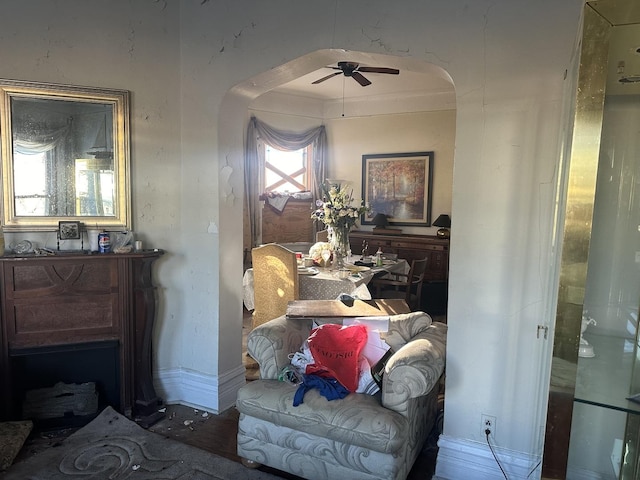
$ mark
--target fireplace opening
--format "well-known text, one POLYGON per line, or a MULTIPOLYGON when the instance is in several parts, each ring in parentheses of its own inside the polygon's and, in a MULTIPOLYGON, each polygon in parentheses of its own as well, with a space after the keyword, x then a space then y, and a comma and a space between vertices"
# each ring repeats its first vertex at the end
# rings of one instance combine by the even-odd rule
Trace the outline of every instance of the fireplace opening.
MULTIPOLYGON (((30 419, 41 429, 80 426, 86 424, 108 405, 120 411, 119 343, 115 340, 86 343, 16 349, 10 351, 11 372, 13 391, 12 408, 19 418, 30 419), (32 392, 37 389, 48 389, 61 382, 69 385, 94 383, 97 394, 97 413, 85 415, 75 415, 71 409, 53 418, 31 418, 25 417, 23 408, 27 392, 32 392)), ((52 396, 51 413, 60 410, 60 405, 61 397, 71 395, 81 395, 77 393, 66 393, 52 396)), ((41 402, 48 402, 49 398, 43 398, 41 402)), ((40 408, 46 409, 46 403, 40 408)))

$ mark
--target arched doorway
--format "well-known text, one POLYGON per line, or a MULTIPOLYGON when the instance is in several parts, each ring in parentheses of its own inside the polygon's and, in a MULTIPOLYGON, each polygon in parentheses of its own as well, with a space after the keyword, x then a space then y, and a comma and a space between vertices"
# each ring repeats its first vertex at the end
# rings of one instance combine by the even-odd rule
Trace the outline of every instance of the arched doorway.
MULTIPOLYGON (((220 112, 219 131, 220 158, 225 159, 220 168, 220 185, 223 201, 239 202, 242 198, 244 136, 252 111, 260 110, 265 120, 287 119, 289 128, 300 131, 313 124, 329 123, 347 125, 345 130, 332 129, 334 141, 328 151, 334 158, 328 169, 329 174, 341 178, 352 177, 355 197, 360 196, 361 155, 371 153, 432 150, 436 151, 434 184, 439 185, 432 204, 432 219, 443 213, 451 214, 455 125, 455 93, 451 77, 441 68, 430 63, 409 58, 332 49, 316 51, 260 74, 230 89, 223 100, 220 112), (317 79, 328 73, 325 66, 334 65, 339 61, 349 61, 400 69, 396 90, 378 98, 368 93, 374 90, 352 82, 355 90, 361 92, 359 100, 348 97, 345 84, 345 97, 312 100, 291 90, 298 79, 317 79), (407 126, 420 112, 431 115, 433 126, 442 122, 433 119, 441 112, 448 112, 452 134, 446 139, 427 139, 430 126, 415 130, 408 128, 394 136, 388 146, 374 145, 374 141, 383 137, 384 128, 377 124, 364 134, 372 139, 366 146, 354 144, 349 132, 359 131, 356 123, 364 119, 372 126, 377 116, 402 115, 407 126), (402 90, 403 73, 413 79, 413 86, 402 90), (339 150, 338 143, 346 147, 339 150)), ((221 276, 227 280, 226 288, 232 289, 234 298, 240 296, 244 250, 240 242, 245 226, 241 218, 231 212, 220 208, 220 251, 226 252, 221 258, 221 276)), ((221 301, 220 318, 238 318, 237 306, 221 301)), ((410 227, 406 232, 434 236, 439 227, 410 227)), ((374 85, 381 79, 371 74, 370 79, 374 85)), ((342 78, 335 78, 337 84, 342 85, 342 78)), ((225 293, 221 290, 221 298, 225 298, 225 293)), ((241 325, 240 318, 234 325, 241 325)))
MULTIPOLYGON (((431 64, 397 57, 331 50, 332 55, 325 58, 326 51, 316 52, 305 57, 320 57, 325 63, 305 74, 276 86, 251 100, 248 106, 249 115, 254 116, 277 129, 298 132, 325 124, 329 140, 328 176, 347 180, 352 183, 356 197, 361 193, 361 154, 439 149, 438 164, 435 182, 438 186, 433 202, 433 218, 442 213, 450 214, 455 110, 455 94, 451 79, 444 70, 431 64), (346 76, 330 68, 346 58, 351 63, 364 66, 390 66, 399 70, 399 75, 389 75, 365 72, 372 84, 364 86, 346 76), (429 134, 439 127, 429 124, 429 119, 419 117, 427 111, 432 118, 438 116, 432 112, 451 112, 451 132, 444 132, 443 140, 439 145, 429 134), (415 122, 425 122, 425 131, 418 134, 411 127, 419 128, 415 122), (326 78, 327 74, 332 77, 323 82, 315 83, 317 79, 326 78), (397 122, 408 122, 403 128, 397 122), (401 130, 394 134, 394 125, 401 130), (366 140, 358 139, 361 133, 366 140)), ((405 233, 435 235, 437 228, 405 228, 405 233)), ((277 68, 287 71, 304 59, 298 59, 277 68)), ((250 247, 250 238, 246 238, 246 223, 244 247, 250 247)), ((433 137, 442 137, 441 131, 433 137)))

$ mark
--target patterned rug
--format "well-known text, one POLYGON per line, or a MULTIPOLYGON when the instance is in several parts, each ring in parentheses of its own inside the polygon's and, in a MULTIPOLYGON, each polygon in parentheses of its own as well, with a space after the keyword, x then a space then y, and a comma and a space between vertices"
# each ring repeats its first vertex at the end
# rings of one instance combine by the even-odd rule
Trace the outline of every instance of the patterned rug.
POLYGON ((18 462, 6 471, 3 480, 66 480, 99 479, 122 480, 126 479, 147 480, 275 480, 280 478, 258 470, 248 469, 240 464, 143 429, 108 406, 96 419, 64 440, 59 447, 48 449, 22 462, 18 462))
POLYGON ((18 454, 33 427, 32 421, 16 421, 12 422, 0 422, 0 473, 10 467, 13 461, 18 454))

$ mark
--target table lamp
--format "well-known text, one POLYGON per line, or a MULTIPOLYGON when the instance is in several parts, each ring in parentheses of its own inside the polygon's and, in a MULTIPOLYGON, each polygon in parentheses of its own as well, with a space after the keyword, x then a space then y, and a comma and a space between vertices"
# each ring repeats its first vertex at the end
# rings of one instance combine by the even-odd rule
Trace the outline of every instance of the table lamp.
POLYGON ((437 232, 437 237, 442 238, 450 238, 450 233, 449 229, 451 226, 451 220, 450 215, 442 214, 433 222, 433 226, 441 227, 437 232))
POLYGON ((377 213, 372 220, 372 222, 375 226, 373 229, 373 233, 382 234, 400 234, 402 230, 393 228, 389 228, 389 224, 387 215, 383 213, 377 213))
POLYGON ((377 213, 374 217, 372 221, 372 222, 375 226, 374 229, 381 228, 379 229, 384 229, 388 226, 388 222, 387 217, 385 214, 381 213, 377 213))

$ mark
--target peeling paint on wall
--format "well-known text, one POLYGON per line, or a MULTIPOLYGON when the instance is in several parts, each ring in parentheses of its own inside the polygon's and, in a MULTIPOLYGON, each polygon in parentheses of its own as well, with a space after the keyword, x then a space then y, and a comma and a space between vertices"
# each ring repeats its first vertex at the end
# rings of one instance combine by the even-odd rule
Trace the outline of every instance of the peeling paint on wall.
POLYGON ((229 181, 231 176, 233 172, 233 168, 227 164, 220 169, 220 183, 222 188, 224 192, 224 196, 225 202, 229 205, 233 205, 235 201, 235 195, 232 187, 229 181))

